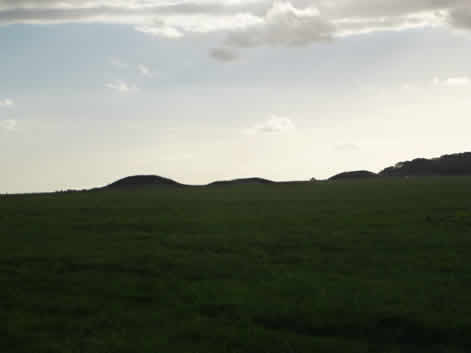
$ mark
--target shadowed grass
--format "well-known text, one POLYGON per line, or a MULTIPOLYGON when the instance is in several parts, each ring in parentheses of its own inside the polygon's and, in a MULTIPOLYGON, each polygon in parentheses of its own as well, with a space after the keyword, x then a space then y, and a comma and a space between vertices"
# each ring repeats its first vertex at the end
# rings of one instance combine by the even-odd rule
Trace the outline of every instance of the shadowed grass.
POLYGON ((0 351, 16 353, 87 352, 284 352, 470 352, 471 344, 468 334, 471 328, 471 178, 386 179, 351 182, 226 186, 206 188, 157 188, 138 191, 109 191, 32 195, 0 196, 0 351))

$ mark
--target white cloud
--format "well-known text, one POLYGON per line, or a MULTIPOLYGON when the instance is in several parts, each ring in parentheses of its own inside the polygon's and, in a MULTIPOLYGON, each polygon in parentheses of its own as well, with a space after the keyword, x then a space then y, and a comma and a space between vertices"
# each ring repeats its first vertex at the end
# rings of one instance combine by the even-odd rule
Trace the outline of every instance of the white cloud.
POLYGON ((331 0, 325 1, 319 0, 320 8, 333 17, 340 18, 383 18, 416 14, 424 12, 438 12, 456 8, 467 4, 469 0, 415 0, 411 1, 399 0, 394 1, 390 0, 331 0))
POLYGON ((135 86, 129 86, 126 82, 117 80, 119 81, 117 81, 114 82, 105 84, 105 87, 119 92, 124 93, 132 91, 137 90, 137 87, 135 86))
MULTIPOLYGON (((471 5, 469 0, 286 0, 114 0, 0 0, 0 25, 21 23, 36 24, 63 23, 90 23, 123 24, 131 25, 137 30, 151 35, 173 39, 177 39, 191 33, 229 32, 225 46, 242 47, 253 47, 265 45, 276 46, 295 46, 335 38, 387 30, 399 31, 417 27, 451 26, 458 28, 471 29, 471 5)), ((210 52, 211 56, 215 57, 214 52, 210 52)), ((224 54, 219 58, 224 60, 224 54)))
POLYGON ((330 22, 322 17, 318 9, 314 7, 309 7, 302 9, 298 9, 288 2, 282 1, 275 1, 272 6, 266 13, 263 19, 259 22, 240 30, 236 30, 231 33, 227 40, 227 44, 238 47, 253 47, 265 45, 272 45, 295 46, 308 44, 315 41, 329 40, 335 32, 335 26, 330 22))
POLYGON ((184 35, 182 31, 176 28, 169 25, 164 21, 160 20, 157 20, 152 24, 137 26, 135 29, 138 31, 155 36, 168 38, 171 39, 175 39, 182 38, 184 35))
POLYGON ((300 46, 320 41, 327 41, 332 39, 381 31, 400 31, 408 29, 445 25, 448 12, 437 10, 425 3, 421 6, 411 7, 392 5, 390 1, 374 0, 366 3, 362 0, 345 0, 319 1, 315 2, 316 6, 311 2, 299 0, 275 0, 267 10, 264 16, 259 16, 259 20, 242 28, 231 30, 226 41, 226 46, 244 48, 263 46, 300 46), (375 13, 375 4, 378 8, 375 13), (310 6, 301 7, 306 4, 310 6))
POLYGON ((252 14, 242 13, 230 14, 232 15, 221 14, 217 15, 213 14, 169 15, 169 16, 154 18, 151 23, 147 23, 142 25, 136 26, 136 30, 158 37, 164 37, 170 39, 178 39, 184 37, 186 33, 206 33, 226 31, 239 30, 246 28, 260 22, 260 18, 252 14))
MULTIPOLYGON (((0 24, 23 23, 40 24, 49 23, 116 23, 136 26, 139 30, 175 38, 183 35, 185 31, 192 32, 206 32, 214 30, 223 30, 238 29, 266 20, 264 14, 277 12, 290 13, 296 18, 308 17, 315 11, 324 22, 341 24, 341 30, 364 31, 386 28, 390 26, 398 28, 419 22, 425 25, 434 22, 436 17, 444 17, 450 25, 471 28, 471 6, 468 0, 415 0, 411 1, 393 0, 289 0, 282 1, 260 0, 175 0, 171 2, 160 0, 0 0, 0 24)), ((302 32, 301 37, 306 35, 302 32)))
POLYGON ((295 130, 295 126, 291 119, 284 117, 274 116, 269 119, 263 122, 257 124, 250 128, 244 131, 246 134, 253 135, 263 133, 282 133, 289 132, 295 130))
POLYGON ((4 130, 11 131, 12 131, 16 130, 17 126, 17 121, 15 120, 0 120, 0 128, 4 130))
POLYGON ((333 22, 336 26, 336 30, 335 37, 344 37, 365 34, 382 31, 401 31, 409 29, 442 26, 446 21, 445 14, 440 12, 422 12, 418 13, 395 16, 389 16, 373 18, 366 17, 364 18, 343 18, 334 20, 333 22))
POLYGON ((214 59, 223 62, 230 62, 236 60, 239 56, 237 52, 231 49, 227 48, 214 48, 210 50, 210 56, 214 59))
POLYGON ((1 100, 0 101, 0 107, 12 107, 14 104, 13 100, 12 100, 8 98, 1 100))
POLYGON ((467 86, 471 84, 471 79, 468 77, 462 76, 464 77, 456 77, 448 78, 445 82, 446 85, 449 86, 467 86))
POLYGON ((466 76, 455 76, 457 77, 452 77, 445 79, 441 80, 440 78, 436 77, 432 80, 433 85, 437 86, 458 87, 468 86, 471 85, 471 78, 466 76))
POLYGON ((152 77, 152 73, 150 69, 146 66, 142 64, 138 65, 138 70, 141 75, 147 77, 152 77))

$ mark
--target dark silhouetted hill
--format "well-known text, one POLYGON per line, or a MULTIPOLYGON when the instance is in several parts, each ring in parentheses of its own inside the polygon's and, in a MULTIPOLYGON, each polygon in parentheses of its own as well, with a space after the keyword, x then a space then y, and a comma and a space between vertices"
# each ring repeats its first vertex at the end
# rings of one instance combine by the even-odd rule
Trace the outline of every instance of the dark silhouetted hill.
POLYGON ((369 179, 378 177, 378 175, 372 172, 361 170, 363 171, 358 171, 344 172, 336 175, 330 178, 329 180, 339 180, 360 179, 369 179))
POLYGON ((417 176, 458 176, 471 175, 471 152, 464 153, 445 155, 438 158, 428 159, 420 158, 409 161, 401 162, 392 167, 387 168, 380 172, 380 176, 394 177, 417 176))
POLYGON ((106 188, 135 188, 139 187, 160 186, 181 186, 182 184, 170 179, 155 175, 139 175, 137 176, 132 176, 126 177, 115 182, 107 186, 106 188))
POLYGON ((248 184, 274 184, 275 182, 273 181, 261 178, 253 177, 255 178, 244 178, 231 180, 221 181, 216 181, 209 184, 207 185, 210 186, 233 185, 248 184))

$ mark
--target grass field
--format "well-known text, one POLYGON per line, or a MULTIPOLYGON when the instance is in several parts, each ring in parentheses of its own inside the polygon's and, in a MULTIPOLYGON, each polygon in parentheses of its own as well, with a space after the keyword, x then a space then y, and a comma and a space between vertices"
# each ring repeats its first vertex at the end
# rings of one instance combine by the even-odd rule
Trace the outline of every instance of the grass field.
POLYGON ((471 352, 471 178, 389 179, 320 183, 181 188, 159 188, 137 191, 107 191, 7 196, 0 196, 0 352, 5 353, 126 353, 174 353, 250 352, 257 353, 337 352, 471 352))

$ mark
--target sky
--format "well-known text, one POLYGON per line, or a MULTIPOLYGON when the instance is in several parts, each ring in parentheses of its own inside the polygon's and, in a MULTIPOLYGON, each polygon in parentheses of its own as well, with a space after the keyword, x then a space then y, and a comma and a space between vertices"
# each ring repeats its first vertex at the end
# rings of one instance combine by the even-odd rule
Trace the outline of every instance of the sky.
POLYGON ((277 180, 324 179, 342 171, 367 169, 376 172, 399 161, 471 150, 469 135, 471 128, 471 1, 463 0, 143 0, 0 0, 0 193, 43 192, 103 186, 125 176, 140 174, 156 174, 189 184, 203 184, 217 180, 257 176, 277 180))

